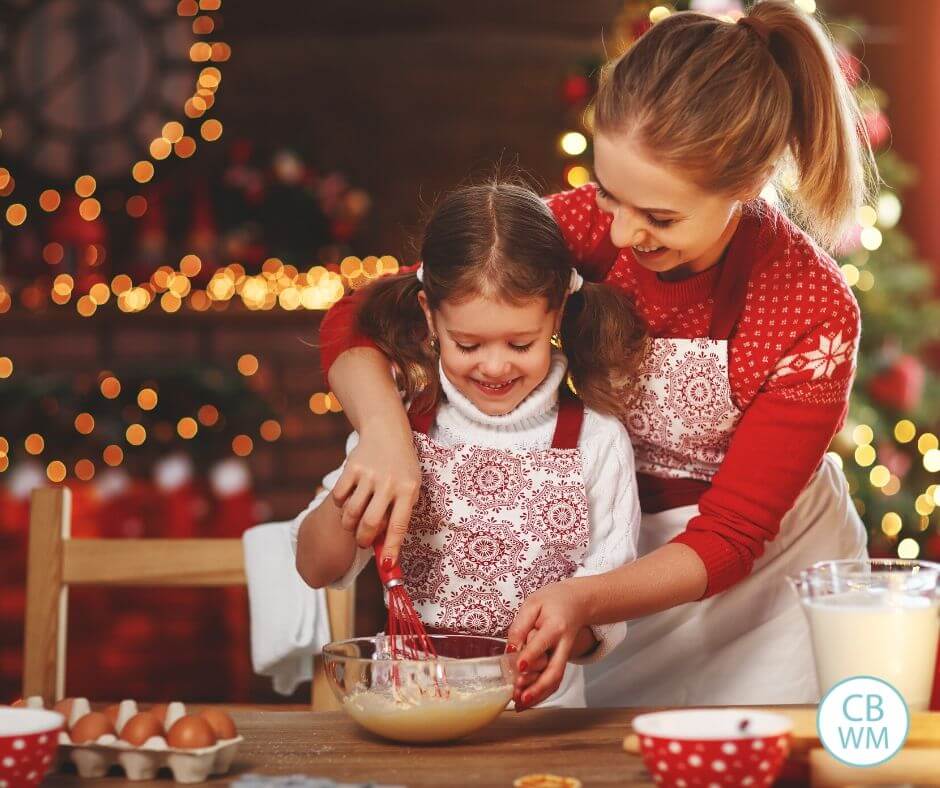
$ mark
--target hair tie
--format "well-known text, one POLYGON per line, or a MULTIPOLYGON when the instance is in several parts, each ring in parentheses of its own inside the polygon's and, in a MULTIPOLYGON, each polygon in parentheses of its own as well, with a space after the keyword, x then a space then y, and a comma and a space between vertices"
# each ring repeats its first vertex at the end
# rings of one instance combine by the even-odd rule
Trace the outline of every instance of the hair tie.
POLYGON ((421 263, 415 271, 415 275, 419 283, 423 285, 424 281, 424 274, 423 263, 421 263))
POLYGON ((584 279, 576 269, 572 267, 569 280, 568 293, 571 294, 580 291, 584 283, 584 279))
POLYGON ((737 24, 746 28, 757 35, 761 40, 765 46, 769 44, 770 30, 766 22, 756 17, 750 16, 743 16, 737 20, 737 24))

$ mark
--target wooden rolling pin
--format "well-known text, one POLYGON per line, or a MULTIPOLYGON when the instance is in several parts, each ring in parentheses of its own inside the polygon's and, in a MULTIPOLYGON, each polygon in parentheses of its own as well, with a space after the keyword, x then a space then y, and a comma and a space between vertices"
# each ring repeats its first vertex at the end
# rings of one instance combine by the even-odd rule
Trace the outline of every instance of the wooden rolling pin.
POLYGON ((919 786, 940 786, 940 749, 909 749, 905 748, 888 761, 876 766, 860 768, 849 766, 838 761, 822 749, 813 749, 809 754, 810 777, 812 788, 822 788, 855 785, 915 784, 919 786))

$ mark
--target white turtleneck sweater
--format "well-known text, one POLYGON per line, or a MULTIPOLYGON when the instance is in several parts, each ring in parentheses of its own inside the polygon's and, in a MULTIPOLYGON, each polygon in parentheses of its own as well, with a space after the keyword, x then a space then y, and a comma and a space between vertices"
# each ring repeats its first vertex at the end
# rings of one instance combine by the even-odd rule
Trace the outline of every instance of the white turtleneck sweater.
MULTIPOLYGON (((632 446, 626 430, 617 419, 586 408, 578 445, 582 455, 583 482, 588 501, 590 528, 588 549, 574 576, 586 576, 605 572, 636 559, 640 512, 632 446)), ((567 368, 567 361, 562 353, 554 351, 548 375, 512 412, 497 416, 485 415, 449 381, 442 369, 440 375, 443 397, 429 433, 431 439, 443 445, 469 443, 496 449, 545 449, 551 446, 557 418, 559 393, 567 368)), ((626 623, 592 626, 600 645, 579 663, 599 661, 625 638, 626 623)), ((307 514, 317 508, 333 488, 346 463, 323 478, 323 487, 308 507, 295 518, 291 533, 295 550, 298 530, 307 514)), ((350 584, 374 556, 372 548, 359 549, 349 571, 332 586, 343 589, 350 584)), ((347 456, 358 443, 358 435, 353 431, 347 442, 347 456)))

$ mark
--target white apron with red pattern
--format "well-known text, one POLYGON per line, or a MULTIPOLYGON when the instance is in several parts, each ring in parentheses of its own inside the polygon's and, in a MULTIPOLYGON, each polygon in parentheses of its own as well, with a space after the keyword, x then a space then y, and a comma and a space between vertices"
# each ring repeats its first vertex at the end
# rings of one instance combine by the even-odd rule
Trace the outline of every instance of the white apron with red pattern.
POLYGON ((422 468, 422 488, 400 556, 408 591, 424 624, 432 631, 504 636, 523 600, 539 588, 573 575, 586 553, 590 533, 587 495, 583 483, 581 451, 577 448, 584 407, 572 398, 561 397, 552 447, 542 450, 502 450, 469 444, 443 445, 427 437, 433 414, 411 417, 415 442, 422 468))
MULTIPOLYGON (((627 639, 602 662, 584 669, 588 706, 699 705, 793 703, 813 703, 819 698, 808 626, 795 595, 785 578, 820 560, 866 556, 866 532, 853 507, 842 471, 827 457, 782 522, 777 538, 770 542, 748 577, 731 588, 704 601, 690 603, 632 622, 627 639)), ((714 316, 708 339, 654 339, 625 423, 633 441, 638 472, 668 480, 711 480, 720 465, 742 414, 731 397, 727 343, 745 303, 747 271, 723 271, 716 290, 714 316)), ((641 557, 672 540, 699 511, 695 504, 642 515, 638 551, 641 557)))

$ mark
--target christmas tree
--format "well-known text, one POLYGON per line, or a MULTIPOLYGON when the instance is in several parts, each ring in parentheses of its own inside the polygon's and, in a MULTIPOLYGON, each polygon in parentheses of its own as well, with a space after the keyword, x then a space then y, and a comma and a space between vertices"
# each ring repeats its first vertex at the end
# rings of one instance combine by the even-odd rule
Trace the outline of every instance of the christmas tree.
MULTIPOLYGON (((940 336, 940 301, 934 295, 932 270, 916 254, 911 241, 898 224, 902 213, 901 190, 914 179, 914 173, 891 148, 887 95, 863 80, 863 65, 852 50, 865 38, 865 24, 856 19, 834 29, 840 64, 863 109, 865 132, 875 153, 882 182, 872 203, 858 206, 855 224, 836 252, 838 262, 862 309, 862 330, 857 377, 845 426, 830 448, 843 467, 855 505, 869 529, 871 555, 940 560, 940 534, 934 513, 940 506, 940 447, 936 417, 929 406, 940 396, 940 379, 918 359, 923 350, 940 336)), ((591 102, 596 90, 601 60, 579 62, 565 78, 561 91, 567 122, 558 144, 565 159, 563 186, 576 187, 589 181, 591 102)), ((687 0, 666 5, 646 0, 627 0, 615 21, 613 35, 606 38, 607 55, 618 56, 652 25, 678 11, 696 10, 734 21, 744 13, 740 0, 687 0)), ((815 0, 793 0, 802 11, 820 17, 815 0)))

